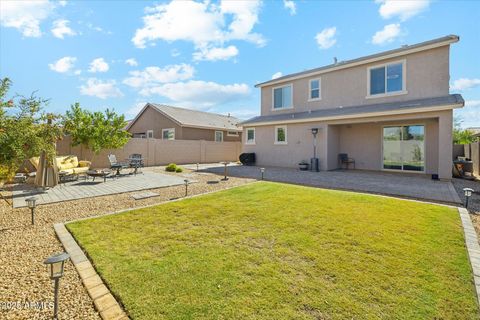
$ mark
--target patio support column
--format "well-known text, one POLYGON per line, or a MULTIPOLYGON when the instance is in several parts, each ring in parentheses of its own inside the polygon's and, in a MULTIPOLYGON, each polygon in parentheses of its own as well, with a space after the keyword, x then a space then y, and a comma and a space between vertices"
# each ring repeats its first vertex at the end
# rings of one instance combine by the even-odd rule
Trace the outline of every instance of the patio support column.
POLYGON ((438 120, 438 141, 439 145, 438 152, 438 170, 439 178, 443 180, 450 180, 452 177, 452 168, 453 142, 452 137, 453 121, 452 110, 448 110, 441 113, 438 120))

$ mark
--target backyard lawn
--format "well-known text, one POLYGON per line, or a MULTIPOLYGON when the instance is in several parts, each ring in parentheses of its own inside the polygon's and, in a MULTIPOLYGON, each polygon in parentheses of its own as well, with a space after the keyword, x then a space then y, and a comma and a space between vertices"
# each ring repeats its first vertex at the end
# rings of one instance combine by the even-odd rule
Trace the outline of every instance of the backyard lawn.
POLYGON ((73 223, 66 225, 93 261, 97 270, 133 319, 371 319, 478 319, 476 298, 459 216, 456 209, 440 206, 376 196, 265 182, 260 182, 203 196, 143 209, 73 223))

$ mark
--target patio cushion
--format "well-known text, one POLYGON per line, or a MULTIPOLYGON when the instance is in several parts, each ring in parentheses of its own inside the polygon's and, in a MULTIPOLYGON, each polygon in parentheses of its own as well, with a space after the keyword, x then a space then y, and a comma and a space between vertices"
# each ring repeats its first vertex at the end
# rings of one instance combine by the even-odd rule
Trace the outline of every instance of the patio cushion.
POLYGON ((79 167, 71 169, 75 174, 84 173, 88 171, 89 170, 89 166, 87 167, 79 167))
POLYGON ((85 167, 89 168, 91 164, 91 162, 90 161, 82 160, 78 162, 78 167, 85 167))
POLYGON ((55 158, 56 162, 58 169, 58 170, 65 171, 66 169, 70 169, 78 167, 78 158, 75 156, 60 156, 55 158))

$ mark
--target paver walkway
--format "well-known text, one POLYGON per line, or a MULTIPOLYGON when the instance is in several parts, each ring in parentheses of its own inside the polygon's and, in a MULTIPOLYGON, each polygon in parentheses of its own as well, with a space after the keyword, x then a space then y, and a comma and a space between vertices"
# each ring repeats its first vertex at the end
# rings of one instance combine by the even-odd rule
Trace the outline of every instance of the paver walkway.
POLYGON ((184 184, 184 177, 178 176, 178 177, 170 175, 152 172, 145 168, 142 174, 121 176, 117 178, 107 178, 106 183, 101 179, 92 180, 92 178, 86 181, 82 177, 77 181, 64 183, 43 192, 39 189, 35 189, 32 185, 22 184, 15 187, 13 193, 13 208, 26 207, 25 199, 33 195, 38 197, 38 204, 44 204, 71 200, 122 193, 150 189, 165 187, 184 184))
MULTIPOLYGON (((440 202, 458 204, 462 203, 451 182, 443 181, 434 181, 423 175, 393 173, 355 170, 344 170, 313 172, 296 170, 296 169, 272 167, 265 167, 265 171, 264 176, 265 180, 298 184, 334 189, 349 190, 371 193, 389 195, 440 202)), ((260 167, 256 166, 228 166, 228 175, 239 177, 244 177, 261 179, 261 174, 260 167)), ((222 165, 211 166, 200 169, 206 171, 223 175, 224 169, 222 165)))

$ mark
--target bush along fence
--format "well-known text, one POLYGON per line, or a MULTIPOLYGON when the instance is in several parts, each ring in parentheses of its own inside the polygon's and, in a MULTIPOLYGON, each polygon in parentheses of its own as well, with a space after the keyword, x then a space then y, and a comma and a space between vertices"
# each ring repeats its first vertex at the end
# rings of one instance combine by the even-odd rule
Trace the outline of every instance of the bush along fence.
POLYGON ((132 153, 142 154, 146 166, 165 165, 172 163, 182 164, 191 163, 207 163, 225 161, 238 161, 239 154, 241 153, 241 142, 219 142, 199 140, 172 140, 152 139, 132 138, 122 149, 106 150, 102 150, 99 154, 94 156, 92 152, 84 147, 80 146, 71 147, 71 140, 68 136, 57 142, 57 155, 75 155, 81 160, 87 160, 92 161, 92 167, 97 168, 108 168, 110 164, 107 157, 109 153, 115 154, 118 161, 126 160, 132 153))
POLYGON ((474 143, 462 145, 454 145, 453 152, 454 159, 458 156, 463 156, 469 159, 473 162, 473 174, 478 178, 480 178, 480 142, 476 142, 474 143))

